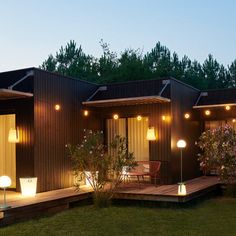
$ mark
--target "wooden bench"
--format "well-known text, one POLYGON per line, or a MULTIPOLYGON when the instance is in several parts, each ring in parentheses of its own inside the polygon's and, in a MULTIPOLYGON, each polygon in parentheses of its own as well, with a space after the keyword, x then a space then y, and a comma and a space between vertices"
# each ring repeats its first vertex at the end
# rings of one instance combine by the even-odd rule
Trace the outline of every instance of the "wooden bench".
POLYGON ((138 178, 137 179, 140 185, 140 176, 144 182, 144 176, 149 176, 151 180, 154 179, 154 182, 156 186, 157 184, 157 180, 161 181, 160 180, 160 172, 161 162, 159 161, 138 161, 137 164, 138 164, 134 169, 126 171, 124 174, 125 176, 129 178, 134 176, 138 178))

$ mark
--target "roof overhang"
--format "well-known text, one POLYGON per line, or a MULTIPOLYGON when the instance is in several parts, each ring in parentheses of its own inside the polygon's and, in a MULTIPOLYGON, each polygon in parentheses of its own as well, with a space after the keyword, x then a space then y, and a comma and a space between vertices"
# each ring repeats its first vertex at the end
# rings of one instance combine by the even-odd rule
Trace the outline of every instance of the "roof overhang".
POLYGON ((236 103, 227 103, 223 104, 215 104, 201 105, 193 106, 194 109, 209 108, 226 107, 224 106, 236 106, 236 103))
POLYGON ((16 99, 22 98, 33 97, 33 94, 31 93, 22 92, 14 90, 8 89, 0 89, 0 100, 16 99))
POLYGON ((130 97, 126 98, 108 99, 91 101, 86 101, 81 103, 84 105, 94 107, 106 107, 119 106, 136 105, 143 104, 162 103, 170 102, 171 101, 170 99, 159 96, 142 96, 140 97, 130 97))

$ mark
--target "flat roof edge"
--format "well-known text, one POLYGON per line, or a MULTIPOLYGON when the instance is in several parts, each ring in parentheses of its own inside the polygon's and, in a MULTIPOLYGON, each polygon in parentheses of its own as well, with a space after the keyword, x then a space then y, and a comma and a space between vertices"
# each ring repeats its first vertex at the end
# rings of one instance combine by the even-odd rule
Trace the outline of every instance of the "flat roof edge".
POLYGON ((126 98, 108 99, 99 100, 91 101, 86 101, 81 103, 84 105, 99 105, 113 103, 123 103, 127 102, 127 103, 135 101, 139 102, 144 101, 150 101, 155 99, 163 102, 168 102, 172 101, 170 99, 159 96, 142 96, 138 97, 130 97, 126 98))
POLYGON ((193 106, 193 109, 207 108, 214 107, 223 107, 228 105, 229 106, 236 106, 236 103, 226 103, 222 104, 213 104, 199 105, 193 106))

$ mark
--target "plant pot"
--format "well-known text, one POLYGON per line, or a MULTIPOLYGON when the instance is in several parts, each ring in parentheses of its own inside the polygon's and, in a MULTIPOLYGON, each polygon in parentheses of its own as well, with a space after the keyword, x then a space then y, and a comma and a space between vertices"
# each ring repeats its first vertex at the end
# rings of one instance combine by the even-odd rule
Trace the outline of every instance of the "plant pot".
POLYGON ((25 178, 20 178, 20 183, 22 196, 34 196, 36 195, 37 183, 37 177, 23 177, 25 178))
POLYGON ((87 186, 91 186, 91 184, 94 180, 92 179, 95 178, 95 182, 97 178, 98 180, 98 172, 97 170, 95 176, 92 175, 91 171, 84 171, 85 177, 85 183, 87 186))

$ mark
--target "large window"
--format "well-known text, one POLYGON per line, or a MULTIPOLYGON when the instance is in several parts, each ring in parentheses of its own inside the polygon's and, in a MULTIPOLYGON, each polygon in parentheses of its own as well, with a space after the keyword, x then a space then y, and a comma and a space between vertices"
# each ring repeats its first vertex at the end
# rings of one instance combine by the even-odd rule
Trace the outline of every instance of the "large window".
POLYGON ((127 138, 128 140, 128 148, 129 152, 133 152, 135 157, 136 162, 137 161, 142 161, 149 160, 149 144, 147 139, 146 141, 146 135, 148 127, 148 118, 146 117, 142 117, 141 119, 133 118, 123 118, 115 120, 113 119, 109 119, 106 121, 107 143, 109 144, 115 135, 120 135, 127 138))
POLYGON ((11 128, 15 128, 15 117, 14 113, 9 115, 0 115, 0 176, 5 175, 9 176, 11 178, 12 182, 11 188, 12 187, 16 187, 16 150, 15 143, 12 143, 8 142, 8 137, 9 131, 11 128))

